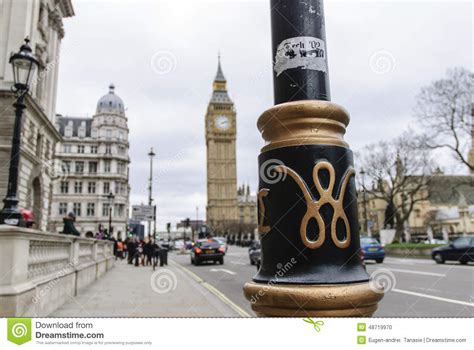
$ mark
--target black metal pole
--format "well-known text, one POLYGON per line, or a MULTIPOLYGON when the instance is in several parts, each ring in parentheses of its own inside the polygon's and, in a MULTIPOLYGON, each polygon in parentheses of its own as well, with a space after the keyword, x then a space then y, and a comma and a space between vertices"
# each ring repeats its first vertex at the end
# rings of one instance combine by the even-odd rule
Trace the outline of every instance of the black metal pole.
POLYGON ((271 0, 272 57, 274 62, 274 92, 275 104, 292 101, 312 99, 319 100, 330 100, 329 80, 326 41, 324 13, 322 0, 307 0, 303 1, 285 0, 271 0))
POLYGON ((15 108, 15 117, 11 151, 8 182, 7 193, 6 197, 3 201, 5 205, 0 214, 0 223, 13 223, 18 222, 14 226, 24 226, 24 222, 18 207, 18 203, 19 201, 17 196, 19 171, 21 140, 21 130, 23 110, 27 107, 24 102, 26 92, 19 94, 16 101, 13 105, 15 108))
POLYGON ((109 201, 109 237, 111 237, 112 233, 112 205, 109 201))

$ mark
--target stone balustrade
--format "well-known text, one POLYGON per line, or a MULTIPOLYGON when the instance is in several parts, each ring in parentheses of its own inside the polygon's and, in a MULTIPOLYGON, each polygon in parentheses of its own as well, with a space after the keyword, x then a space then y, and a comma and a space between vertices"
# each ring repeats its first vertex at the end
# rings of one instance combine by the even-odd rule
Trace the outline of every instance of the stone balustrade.
POLYGON ((106 273, 114 266, 113 247, 113 242, 53 233, 46 233, 41 231, 4 225, 0 225, 0 317, 30 317, 47 316, 72 297, 76 295, 79 290, 86 287, 106 273))

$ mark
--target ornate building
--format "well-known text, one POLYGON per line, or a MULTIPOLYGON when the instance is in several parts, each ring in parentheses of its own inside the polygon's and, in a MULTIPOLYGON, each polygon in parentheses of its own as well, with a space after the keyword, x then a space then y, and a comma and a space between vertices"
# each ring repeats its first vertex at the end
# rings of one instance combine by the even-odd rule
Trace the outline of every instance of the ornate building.
POLYGON ((23 116, 22 125, 19 188, 18 187, 19 206, 34 211, 37 229, 47 230, 52 194, 52 183, 51 179, 54 174, 53 160, 55 146, 60 140, 60 135, 54 126, 54 122, 61 41, 64 37, 63 18, 75 16, 71 0, 31 0, 27 1, 1 0, 0 5, 0 111, 0 163, 5 166, 0 167, 0 197, 5 197, 8 178, 8 170, 13 132, 14 112, 12 105, 15 98, 11 90, 13 79, 9 57, 12 52, 17 52, 25 37, 29 36, 31 48, 41 64, 26 100, 26 109, 23 116))
POLYGON ((61 231, 63 227, 63 217, 70 212, 74 212, 76 216, 76 228, 84 235, 89 232, 96 233, 100 224, 107 230, 109 225, 109 214, 112 214, 112 231, 117 238, 121 232, 121 238, 125 237, 128 219, 130 186, 129 185, 129 147, 128 136, 129 132, 123 101, 115 92, 114 86, 110 84, 109 93, 99 99, 95 115, 91 118, 69 117, 58 115, 56 119, 56 125, 64 141, 56 148, 56 158, 63 169, 62 173, 54 184, 54 194, 52 210, 52 222, 56 231, 61 231))
POLYGON ((241 185, 237 191, 238 212, 239 218, 238 225, 239 223, 238 232, 245 233, 254 233, 255 229, 257 225, 257 209, 256 205, 257 201, 256 196, 251 194, 250 186, 241 185))
POLYGON ((217 74, 214 80, 212 97, 208 106, 205 122, 205 135, 207 151, 207 226, 214 232, 218 234, 224 234, 234 230, 234 228, 238 221, 237 202, 236 147, 236 113, 234 105, 227 92, 226 80, 223 74, 219 57, 217 74))

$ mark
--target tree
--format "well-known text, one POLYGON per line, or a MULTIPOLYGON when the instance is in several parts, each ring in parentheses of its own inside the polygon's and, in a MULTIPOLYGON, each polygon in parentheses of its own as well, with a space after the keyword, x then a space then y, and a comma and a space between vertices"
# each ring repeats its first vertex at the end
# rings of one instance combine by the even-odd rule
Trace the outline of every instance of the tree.
POLYGON ((447 70, 446 78, 434 81, 430 85, 423 87, 418 95, 414 111, 416 117, 424 129, 424 142, 426 146, 432 149, 438 149, 442 148, 449 149, 457 160, 468 167, 470 171, 474 171, 474 159, 468 157, 469 142, 472 125, 471 107, 472 109, 472 95, 474 91, 473 82, 474 77, 473 73, 464 68, 459 67, 447 70))
POLYGON ((405 225, 416 204, 427 199, 428 193, 427 186, 435 165, 430 158, 430 152, 413 132, 407 132, 390 141, 383 141, 366 146, 360 154, 360 166, 364 168, 365 174, 371 181, 364 181, 364 183, 372 183, 377 185, 370 187, 362 186, 363 190, 372 198, 383 200, 387 205, 386 215, 394 215, 385 219, 386 224, 394 220, 396 232, 394 241, 401 241, 405 225))

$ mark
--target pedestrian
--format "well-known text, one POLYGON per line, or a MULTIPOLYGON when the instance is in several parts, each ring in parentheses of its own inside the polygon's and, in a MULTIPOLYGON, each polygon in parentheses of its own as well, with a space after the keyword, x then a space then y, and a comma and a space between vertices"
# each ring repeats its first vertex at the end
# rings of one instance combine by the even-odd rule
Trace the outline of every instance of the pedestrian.
POLYGON ((129 239, 127 243, 128 258, 128 262, 129 264, 133 264, 133 260, 135 257, 136 249, 136 245, 134 239, 129 239))
POLYGON ((123 243, 121 238, 119 238, 116 244, 117 245, 116 256, 116 261, 118 257, 118 259, 123 260, 124 243, 123 243))
POLYGON ((154 252, 153 251, 153 244, 151 238, 149 238, 147 242, 144 245, 144 254, 145 264, 146 266, 151 265, 152 265, 152 260, 154 252))
POLYGON ((76 236, 80 236, 80 232, 75 228, 74 224, 75 220, 75 216, 73 212, 69 212, 71 213, 68 213, 67 217, 63 218, 64 227, 63 228, 63 234, 68 234, 76 236))

